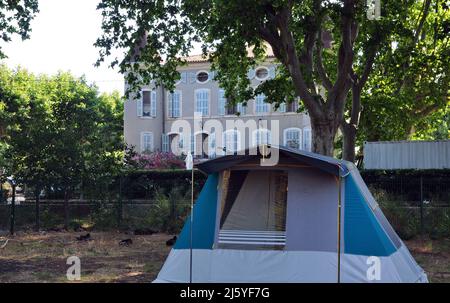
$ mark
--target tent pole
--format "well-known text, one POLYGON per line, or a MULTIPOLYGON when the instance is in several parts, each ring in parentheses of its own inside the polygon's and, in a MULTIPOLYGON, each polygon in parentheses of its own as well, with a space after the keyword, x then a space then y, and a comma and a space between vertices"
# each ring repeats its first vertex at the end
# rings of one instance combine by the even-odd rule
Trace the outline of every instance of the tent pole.
POLYGON ((337 278, 337 283, 340 283, 341 277, 340 271, 341 255, 341 181, 341 177, 339 173, 338 182, 338 240, 337 251, 338 255, 337 278))
POLYGON ((193 218, 194 212, 193 214, 194 194, 194 168, 192 168, 191 173, 191 199, 190 228, 190 257, 189 280, 191 284, 192 282, 192 274, 193 254, 193 218))

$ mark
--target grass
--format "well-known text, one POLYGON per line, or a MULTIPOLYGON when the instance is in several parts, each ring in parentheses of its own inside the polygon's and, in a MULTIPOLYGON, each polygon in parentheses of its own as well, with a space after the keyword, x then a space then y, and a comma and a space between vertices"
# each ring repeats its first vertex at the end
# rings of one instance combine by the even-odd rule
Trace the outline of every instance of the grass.
MULTIPOLYGON (((66 277, 66 270, 70 267, 66 263, 67 257, 75 255, 81 258, 81 282, 150 282, 155 279, 170 249, 164 242, 172 236, 165 234, 156 234, 149 236, 137 236, 116 232, 91 232, 92 241, 80 242, 75 239, 81 233, 67 232, 33 233, 24 233, 20 232, 9 241, 6 247, 0 250, 0 282, 69 282, 66 277), (128 247, 118 245, 119 241, 131 237, 134 243, 128 247)), ((450 239, 432 240, 425 238, 418 238, 413 240, 405 241, 415 259, 427 273, 430 282, 450 282, 450 239)))

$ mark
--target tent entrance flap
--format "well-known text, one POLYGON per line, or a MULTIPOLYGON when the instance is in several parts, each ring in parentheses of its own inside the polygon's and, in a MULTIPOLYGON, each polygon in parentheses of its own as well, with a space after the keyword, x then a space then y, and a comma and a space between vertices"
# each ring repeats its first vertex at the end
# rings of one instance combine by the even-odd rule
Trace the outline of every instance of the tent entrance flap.
POLYGON ((256 249, 283 249, 285 242, 288 178, 287 172, 276 170, 260 170, 256 171, 246 170, 228 170, 223 172, 223 179, 220 206, 221 210, 220 217, 220 227, 218 241, 218 247, 223 248, 256 249))

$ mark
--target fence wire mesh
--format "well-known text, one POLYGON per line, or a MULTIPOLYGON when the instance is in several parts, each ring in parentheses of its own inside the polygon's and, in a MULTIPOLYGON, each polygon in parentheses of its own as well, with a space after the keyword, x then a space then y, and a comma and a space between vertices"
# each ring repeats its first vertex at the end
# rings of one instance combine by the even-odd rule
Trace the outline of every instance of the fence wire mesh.
MULTIPOLYGON (((149 230, 176 233, 180 230, 189 211, 190 201, 190 173, 182 172, 162 176, 154 172, 123 176, 113 184, 88 194, 76 193, 68 203, 69 229, 80 230, 92 228, 99 229, 149 230)), ((432 172, 405 174, 367 171, 362 173, 363 178, 394 228, 403 239, 409 239, 421 233, 434 237, 450 237, 450 172, 432 172)), ((54 193, 49 200, 44 194, 40 202, 40 227, 45 230, 62 229, 65 217, 64 199, 54 193)), ((36 210, 34 197, 25 189, 17 194, 27 199, 20 199, 15 208, 15 230, 31 229, 35 226, 36 210)), ((0 202, 0 230, 8 230, 11 222, 11 206, 8 198, 0 202)), ((200 173, 195 176, 195 196, 198 194, 206 178, 200 173)))

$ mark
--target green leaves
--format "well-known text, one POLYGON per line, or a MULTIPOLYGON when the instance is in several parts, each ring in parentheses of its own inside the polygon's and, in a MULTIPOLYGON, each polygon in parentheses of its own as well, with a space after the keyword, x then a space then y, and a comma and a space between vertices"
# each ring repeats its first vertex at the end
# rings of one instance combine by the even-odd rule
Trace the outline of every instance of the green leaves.
MULTIPOLYGON (((19 35, 24 40, 29 38, 29 33, 31 30, 30 23, 38 12, 38 0, 9 1, 2 0, 0 3, 0 39, 8 43, 13 35, 19 35)), ((0 46, 0 58, 4 58, 5 56, 0 46)))
POLYGON ((439 35, 444 31, 445 21, 450 19, 450 11, 442 9, 441 1, 429 1, 430 5, 429 10, 425 11, 427 1, 418 1, 411 6, 402 20, 397 21, 388 41, 384 46, 375 64, 375 68, 363 97, 364 108, 362 118, 362 131, 360 135, 360 141, 369 140, 439 139, 449 138, 448 130, 442 130, 449 127, 445 119, 449 114, 450 52, 449 47, 449 36, 439 35))
MULTIPOLYGON (((275 0, 271 1, 250 0, 242 1, 207 0, 164 1, 128 0, 102 0, 98 8, 104 16, 102 26, 103 34, 95 43, 100 49, 100 64, 110 55, 112 49, 124 49, 125 61, 113 60, 112 65, 119 64, 129 84, 127 93, 139 91, 139 87, 154 80, 156 84, 172 89, 179 76, 175 69, 184 62, 182 57, 188 55, 195 42, 200 44, 204 55, 208 57, 221 87, 225 89, 227 98, 236 103, 245 102, 263 92, 275 106, 285 100, 296 100, 300 97, 313 122, 313 139, 322 142, 327 136, 326 150, 321 150, 319 144, 314 144, 314 151, 330 155, 332 143, 338 127, 351 118, 352 125, 358 125, 361 106, 353 106, 350 90, 357 94, 363 90, 362 108, 365 121, 387 123, 365 126, 361 139, 374 129, 381 133, 396 129, 394 138, 400 134, 398 128, 405 128, 411 122, 397 121, 400 111, 408 111, 423 117, 432 104, 437 104, 440 109, 447 100, 439 97, 448 94, 448 48, 449 13, 438 0, 382 0, 381 20, 367 20, 366 1, 322 1, 318 0, 298 1, 275 0), (252 87, 247 75, 248 71, 264 61, 268 44, 272 49, 279 72, 276 77, 252 87), (330 125, 332 136, 320 134, 319 124, 330 125), (325 87, 326 93, 319 94, 319 87, 325 87), (324 34, 329 36, 327 42, 320 38, 324 34), (397 43, 395 51, 390 46, 397 43), (374 67, 376 75, 370 76, 374 67), (402 125, 393 127, 394 122, 402 125)), ((412 114, 404 121, 414 121, 412 114)))
POLYGON ((98 95, 97 89, 87 84, 83 78, 76 78, 68 73, 60 73, 52 77, 42 76, 35 76, 22 69, 12 71, 3 66, 0 69, 0 103, 4 105, 0 111, 3 136, 0 142, 3 146, 1 167, 5 167, 8 175, 13 175, 21 182, 31 186, 51 186, 55 188, 66 187, 78 187, 81 183, 98 184, 108 181, 122 166, 123 148, 123 103, 118 93, 98 95))
POLYGON ((182 64, 180 57, 188 54, 195 37, 186 16, 182 13, 180 1, 152 1, 134 0, 128 1, 102 0, 97 8, 102 11, 103 19, 102 26, 103 34, 94 45, 100 48, 100 57, 96 65, 102 63, 111 53, 111 49, 124 49, 124 60, 120 62, 117 57, 113 58, 109 65, 113 66, 118 65, 128 81, 131 89, 126 92, 135 91, 143 83, 150 83, 151 79, 156 79, 158 84, 162 84, 169 88, 173 88, 177 74, 175 70, 178 65, 182 64))

